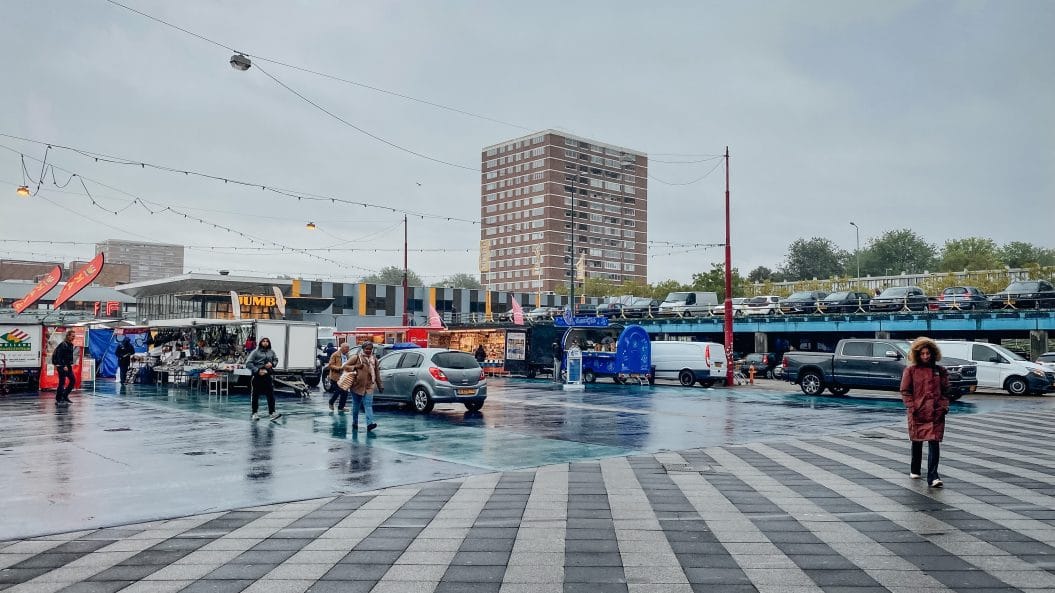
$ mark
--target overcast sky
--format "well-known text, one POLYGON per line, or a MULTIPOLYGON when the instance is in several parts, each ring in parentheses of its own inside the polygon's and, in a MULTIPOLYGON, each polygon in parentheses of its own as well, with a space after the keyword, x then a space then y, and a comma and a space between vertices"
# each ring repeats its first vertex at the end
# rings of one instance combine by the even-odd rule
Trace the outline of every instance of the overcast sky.
MULTIPOLYGON (((121 0, 127 4, 238 49, 526 127, 494 123, 258 61, 271 74, 349 122, 394 143, 444 161, 476 167, 484 146, 550 127, 647 152, 656 159, 685 161, 731 149, 733 259, 744 274, 757 265, 778 266, 789 243, 799 237, 825 236, 849 251, 855 247, 850 219, 860 224, 862 244, 890 229, 910 227, 932 242, 975 235, 1054 246, 1055 203, 1055 3, 1044 1, 882 2, 678 2, 582 1, 486 2, 199 1, 121 0)), ((479 174, 399 152, 325 116, 267 78, 257 67, 241 73, 228 66, 230 52, 99 0, 9 0, 5 3, 0 132, 301 191, 469 219, 479 217, 479 174)), ((297 201, 266 192, 141 168, 107 164, 62 150, 49 153, 48 162, 154 202, 169 204, 239 230, 302 249, 338 245, 397 250, 403 238, 399 215, 378 209, 297 201)), ((93 207, 86 196, 44 188, 33 199, 14 196, 23 174, 17 153, 0 151, 0 230, 3 238, 90 241, 124 238, 213 246, 239 245, 238 237, 170 214, 150 214, 136 205, 114 216, 93 207)), ((654 240, 713 243, 723 241, 723 179, 720 168, 698 183, 678 186, 649 181, 649 237, 654 240)), ((410 267, 429 280, 476 270, 479 227, 468 223, 410 219, 411 249, 456 249, 453 253, 410 253, 410 267)), ((363 272, 292 254, 221 254, 190 250, 187 268, 357 279, 363 272)), ((687 280, 723 257, 719 248, 671 255, 671 248, 654 247, 648 280, 687 280)), ((1 243, 2 257, 88 259, 92 248, 1 243)), ((675 165, 651 161, 650 175, 669 182, 687 183, 708 173, 715 161, 675 165)), ((325 254, 350 266, 403 265, 400 252, 325 254)), ((1 137, 0 144, 24 153, 32 175, 38 175, 44 147, 1 137)), ((129 196, 86 182, 98 202, 113 211, 129 204, 129 196)), ((76 180, 63 191, 84 193, 76 180)))

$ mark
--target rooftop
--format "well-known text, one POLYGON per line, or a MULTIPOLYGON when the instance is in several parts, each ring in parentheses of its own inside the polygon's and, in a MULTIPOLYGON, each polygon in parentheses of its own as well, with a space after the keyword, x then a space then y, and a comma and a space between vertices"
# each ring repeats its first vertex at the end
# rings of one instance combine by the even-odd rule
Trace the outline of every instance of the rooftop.
POLYGON ((503 145, 531 139, 540 135, 550 134, 592 144, 600 147, 619 151, 630 154, 647 157, 647 153, 612 144, 607 143, 579 136, 563 131, 552 129, 547 129, 520 137, 503 141, 486 147, 482 150, 485 152, 490 149, 497 148, 503 145))

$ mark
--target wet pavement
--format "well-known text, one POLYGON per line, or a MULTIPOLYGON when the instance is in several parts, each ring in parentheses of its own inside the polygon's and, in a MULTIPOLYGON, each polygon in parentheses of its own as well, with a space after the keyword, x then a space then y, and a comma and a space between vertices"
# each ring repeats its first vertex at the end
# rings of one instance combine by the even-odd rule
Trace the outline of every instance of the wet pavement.
MULTIPOLYGON (((72 407, 55 409, 51 394, 11 396, 0 400, 0 483, 4 484, 4 512, 0 520, 0 540, 203 513, 257 505, 369 491, 385 487, 541 466, 665 451, 843 433, 900 422, 904 412, 897 397, 810 398, 784 388, 741 387, 736 390, 591 384, 585 392, 565 392, 544 381, 492 379, 483 412, 469 414, 461 406, 438 406, 430 416, 420 416, 393 406, 378 406, 377 433, 351 430, 349 416, 328 412, 325 395, 317 392, 311 399, 279 398, 279 422, 251 421, 246 395, 214 396, 151 386, 120 387, 101 381, 96 392, 75 392, 72 407)), ((988 399, 953 405, 953 415, 1002 410, 1039 410, 1053 406, 1047 399, 1015 400, 988 399)))

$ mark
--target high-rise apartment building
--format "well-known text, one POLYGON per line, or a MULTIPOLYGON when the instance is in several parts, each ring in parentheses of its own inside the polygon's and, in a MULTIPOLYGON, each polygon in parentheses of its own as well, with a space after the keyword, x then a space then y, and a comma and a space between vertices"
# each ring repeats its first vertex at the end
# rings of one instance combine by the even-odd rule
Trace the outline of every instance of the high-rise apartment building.
POLYGON ((184 271, 184 245, 116 240, 111 239, 96 245, 97 251, 104 253, 105 263, 124 263, 130 266, 129 276, 132 283, 181 275, 184 271))
POLYGON ((574 271, 576 278, 603 278, 619 283, 634 281, 647 282, 647 154, 551 130, 547 130, 484 148, 481 157, 481 281, 491 289, 529 292, 554 290, 558 285, 568 285, 574 271))

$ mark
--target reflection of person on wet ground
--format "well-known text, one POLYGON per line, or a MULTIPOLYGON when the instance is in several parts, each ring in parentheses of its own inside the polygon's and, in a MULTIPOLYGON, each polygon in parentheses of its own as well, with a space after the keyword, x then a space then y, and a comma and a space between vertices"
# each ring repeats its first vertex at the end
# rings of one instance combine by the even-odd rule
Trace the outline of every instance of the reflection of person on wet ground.
POLYGON ((52 356, 52 362, 58 374, 58 383, 56 389, 56 405, 72 403, 69 396, 75 386, 75 378, 73 370, 74 356, 74 343, 75 333, 72 329, 65 333, 64 340, 56 348, 52 356))
POLYGON ((257 480, 270 478, 272 474, 272 448, 274 435, 272 426, 262 427, 258 424, 252 423, 248 466, 246 476, 251 480, 257 480))
POLYGON ((348 465, 349 476, 348 481, 352 483, 357 483, 368 484, 373 482, 372 469, 372 459, 373 449, 368 443, 373 437, 372 433, 367 435, 367 443, 360 443, 358 433, 353 433, 351 450, 348 465))
POLYGON ((276 420, 282 415, 276 412, 275 406, 274 383, 273 373, 278 364, 278 357, 272 349, 270 341, 267 337, 261 338, 257 347, 248 358, 245 364, 246 368, 251 372, 251 407, 253 420, 259 420, 258 408, 260 395, 266 396, 271 421, 276 420))

